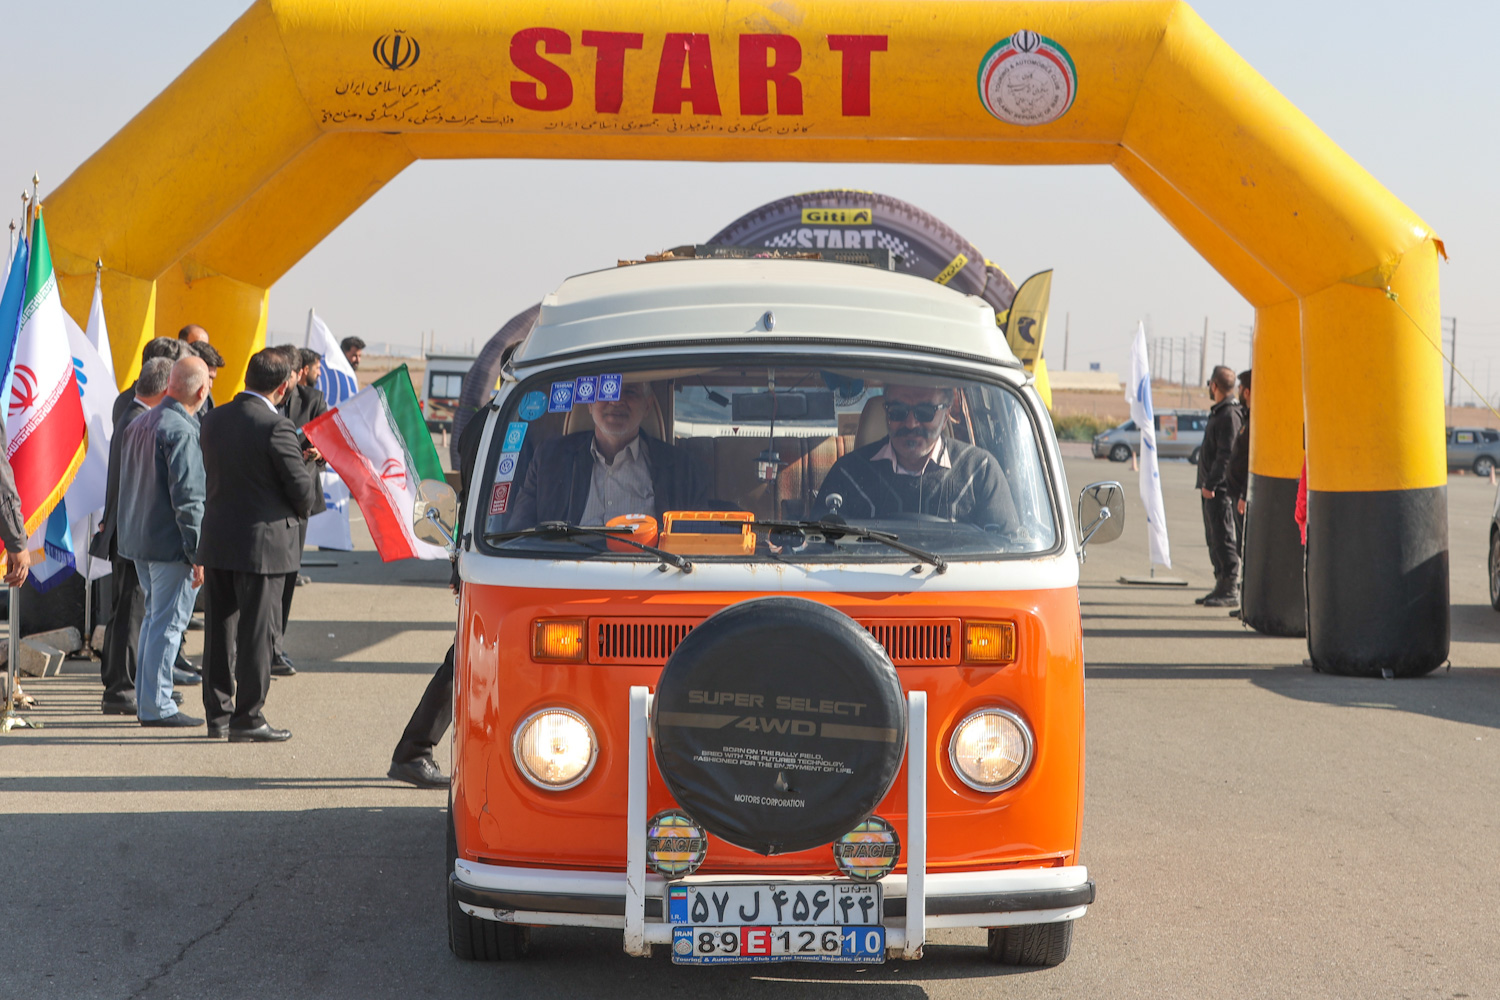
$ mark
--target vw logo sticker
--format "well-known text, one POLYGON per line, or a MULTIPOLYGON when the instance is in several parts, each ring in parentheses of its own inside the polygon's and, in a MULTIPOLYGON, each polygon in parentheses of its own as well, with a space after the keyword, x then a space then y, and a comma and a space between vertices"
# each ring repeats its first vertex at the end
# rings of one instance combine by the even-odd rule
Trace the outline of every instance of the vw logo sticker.
POLYGON ((978 91, 982 104, 992 116, 1009 124, 1021 126, 1043 125, 1057 120, 1071 108, 1077 93, 1077 72, 1071 57, 1059 43, 1033 31, 1022 30, 999 42, 988 51, 981 61, 978 76, 978 91))
POLYGON ((548 396, 538 390, 527 393, 522 399, 518 408, 518 414, 524 421, 532 421, 541 416, 545 411, 548 396))
POLYGON ((599 378, 595 376, 581 376, 575 381, 574 400, 575 405, 585 405, 595 402, 597 397, 599 378))
POLYGON ((598 401, 618 401, 621 397, 623 380, 621 374, 604 374, 599 377, 598 401))
POLYGON ((511 482, 514 478, 517 466, 519 455, 513 452, 506 452, 501 454, 497 462, 495 478, 497 482, 511 482))
POLYGON ((569 412, 572 408, 574 393, 574 383, 570 381, 552 383, 548 401, 548 412, 569 412))

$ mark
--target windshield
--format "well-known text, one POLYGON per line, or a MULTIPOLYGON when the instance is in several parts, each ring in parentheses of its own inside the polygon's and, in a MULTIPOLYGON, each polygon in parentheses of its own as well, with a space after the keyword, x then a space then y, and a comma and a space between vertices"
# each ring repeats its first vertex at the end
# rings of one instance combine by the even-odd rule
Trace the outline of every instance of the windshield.
POLYGON ((983 559, 1046 552, 1058 543, 1057 519, 1035 425, 1020 394, 1007 386, 956 377, 851 365, 822 369, 802 358, 726 364, 720 358, 643 370, 578 370, 535 377, 508 394, 484 469, 479 522, 482 547, 495 554, 517 557, 651 559, 643 550, 597 535, 569 533, 549 524, 629 527, 632 540, 693 558, 751 561, 906 560, 908 556, 868 534, 788 530, 764 523, 828 520, 895 536, 902 543, 946 558, 983 559), (517 537, 496 537, 527 529, 539 529, 517 537))

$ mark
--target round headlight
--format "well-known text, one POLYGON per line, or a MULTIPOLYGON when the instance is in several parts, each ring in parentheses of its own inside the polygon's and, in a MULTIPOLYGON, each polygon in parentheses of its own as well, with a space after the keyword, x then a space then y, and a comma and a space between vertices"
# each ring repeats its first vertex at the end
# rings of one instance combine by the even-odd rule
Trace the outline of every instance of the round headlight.
POLYGON ((999 708, 986 708, 970 714, 954 730, 949 749, 950 761, 958 777, 970 787, 982 792, 997 792, 1012 786, 1024 776, 1031 762, 1033 751, 1032 735, 1023 720, 1014 713, 999 708))
POLYGON ((517 728, 513 743, 513 754, 522 774, 535 785, 550 790, 563 790, 574 787, 586 778, 594 766, 597 756, 597 745, 593 731, 586 720, 576 712, 561 708, 550 708, 536 712, 524 719, 517 728))

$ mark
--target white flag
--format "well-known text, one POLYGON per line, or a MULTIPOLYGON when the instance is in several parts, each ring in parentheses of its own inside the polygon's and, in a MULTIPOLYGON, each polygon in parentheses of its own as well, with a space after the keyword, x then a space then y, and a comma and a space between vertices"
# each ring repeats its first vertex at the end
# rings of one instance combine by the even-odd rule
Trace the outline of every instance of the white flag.
MULTIPOLYGON (((64 318, 88 431, 88 446, 85 458, 65 496, 79 572, 83 571, 91 529, 97 523, 105 502, 108 460, 113 429, 111 414, 117 391, 112 372, 89 338, 66 312, 64 318)), ((103 559, 90 559, 88 563, 88 579, 96 579, 110 572, 110 562, 103 559)))
MULTIPOLYGON (((107 328, 105 320, 100 279, 96 272, 96 286, 87 325, 86 336, 98 355, 111 385, 118 389, 107 328)), ((84 405, 87 413, 87 397, 84 405)))
POLYGON ((319 474, 326 507, 324 511, 314 515, 309 520, 305 544, 317 548, 352 551, 353 547, 349 510, 350 492, 336 473, 329 469, 319 474))
POLYGON ((309 324, 305 346, 319 354, 322 359, 321 372, 317 386, 324 394, 327 403, 330 408, 336 407, 359 391, 354 371, 340 348, 339 343, 322 319, 310 312, 309 324))
POLYGON ((1148 547, 1151 562, 1170 568, 1170 553, 1159 470, 1151 392, 1151 375, 1148 362, 1144 323, 1138 325, 1131 353, 1130 369, 1125 396, 1130 405, 1131 417, 1140 431, 1139 488, 1147 523, 1148 547))

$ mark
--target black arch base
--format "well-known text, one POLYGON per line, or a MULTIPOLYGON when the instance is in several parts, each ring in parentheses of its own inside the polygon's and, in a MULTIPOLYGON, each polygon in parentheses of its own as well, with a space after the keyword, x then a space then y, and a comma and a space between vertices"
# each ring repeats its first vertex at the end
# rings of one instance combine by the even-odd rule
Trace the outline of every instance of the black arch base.
POLYGON ((1341 675, 1413 677, 1431 672, 1448 658, 1450 637, 1449 574, 1446 486, 1418 490, 1338 493, 1309 492, 1308 578, 1308 643, 1315 669, 1341 675))
POLYGON ((1302 637, 1306 635, 1306 600, 1303 583, 1303 551, 1295 514, 1298 480, 1252 474, 1250 478, 1241 596, 1242 622, 1259 632, 1269 635, 1302 637))

